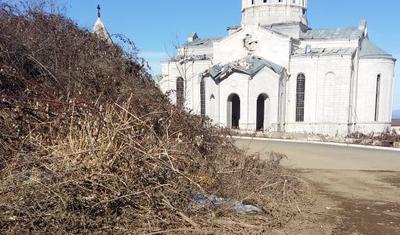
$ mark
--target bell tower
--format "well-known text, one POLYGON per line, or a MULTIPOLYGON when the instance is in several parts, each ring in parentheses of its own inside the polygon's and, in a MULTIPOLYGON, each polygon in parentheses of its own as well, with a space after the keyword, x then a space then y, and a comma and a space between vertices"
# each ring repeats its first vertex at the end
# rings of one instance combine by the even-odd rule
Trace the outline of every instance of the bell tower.
POLYGON ((242 25, 253 25, 270 26, 280 24, 294 24, 301 25, 307 27, 308 23, 306 15, 307 7, 307 0, 242 0, 242 25))

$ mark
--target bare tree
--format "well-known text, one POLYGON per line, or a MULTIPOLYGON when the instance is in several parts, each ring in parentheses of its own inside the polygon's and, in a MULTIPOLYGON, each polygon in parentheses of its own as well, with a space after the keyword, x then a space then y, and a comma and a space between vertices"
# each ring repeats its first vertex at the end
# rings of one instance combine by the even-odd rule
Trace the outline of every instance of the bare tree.
MULTIPOLYGON (((193 66, 195 59, 190 50, 190 48, 187 43, 183 44, 179 43, 178 39, 173 43, 173 47, 175 50, 176 55, 172 55, 169 53, 167 53, 169 56, 168 66, 173 66, 176 70, 178 75, 176 78, 177 85, 175 89, 177 106, 184 108, 186 100, 188 93, 188 80, 191 78, 189 73, 193 66), (181 87, 178 83, 181 78, 183 82, 182 89, 182 93, 177 89, 181 87)), ((168 75, 171 80, 170 73, 169 75, 168 75)))

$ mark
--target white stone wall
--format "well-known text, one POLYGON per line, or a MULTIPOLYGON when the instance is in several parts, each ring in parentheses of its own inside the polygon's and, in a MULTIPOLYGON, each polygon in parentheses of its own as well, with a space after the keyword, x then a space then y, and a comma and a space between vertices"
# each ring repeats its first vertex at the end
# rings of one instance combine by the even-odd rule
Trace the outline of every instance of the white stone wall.
POLYGON ((176 79, 180 76, 178 70, 177 70, 175 62, 172 62, 166 61, 161 63, 161 74, 162 78, 158 83, 159 86, 162 92, 166 94, 169 94, 170 101, 174 104, 176 104, 176 79))
POLYGON ((353 133, 358 132, 366 134, 375 133, 390 132, 391 128, 391 125, 386 123, 358 123, 353 129, 352 131, 353 133))
POLYGON ((178 55, 183 55, 190 56, 194 55, 197 56, 201 56, 205 55, 211 57, 212 57, 213 53, 213 47, 202 46, 198 46, 194 47, 188 46, 189 47, 184 47, 179 49, 178 51, 178 55))
POLYGON ((290 72, 291 76, 287 84, 287 90, 286 131, 291 132, 310 132, 327 134, 332 135, 342 135, 347 133, 347 126, 349 115, 349 101, 350 89, 351 67, 352 61, 350 56, 328 56, 324 57, 303 57, 293 58, 290 65, 290 72), (305 118, 304 122, 296 123, 296 93, 297 77, 300 72, 304 74, 306 79, 305 86, 305 118))
POLYGON ((288 24, 279 24, 271 26, 270 29, 272 30, 280 33, 293 38, 298 39, 301 37, 302 33, 305 29, 305 26, 304 26, 299 23, 292 23, 288 24))
POLYGON ((306 1, 300 0, 295 0, 295 2, 292 0, 283 0, 280 2, 273 0, 268 0, 265 4, 263 0, 254 0, 254 5, 252 0, 242 0, 242 25, 259 25, 268 25, 280 23, 287 23, 300 22, 307 26, 308 23, 306 17, 304 14, 307 7, 306 1))
POLYGON ((212 66, 211 61, 207 60, 203 60, 201 61, 191 62, 182 65, 177 62, 162 62, 162 75, 163 77, 161 81, 159 81, 159 86, 162 92, 170 94, 170 99, 172 103, 176 104, 176 81, 178 77, 184 78, 185 82, 185 107, 189 110, 191 110, 198 114, 200 113, 200 84, 199 75, 212 66))
POLYGON ((256 130, 257 97, 261 94, 267 94, 269 98, 268 117, 268 127, 266 124, 265 129, 276 131, 278 123, 278 106, 279 76, 269 69, 265 68, 260 72, 251 80, 247 74, 235 73, 223 81, 218 85, 209 77, 205 78, 207 86, 206 95, 206 105, 207 115, 213 120, 215 124, 222 126, 227 126, 228 97, 232 94, 236 94, 240 97, 241 112, 241 116, 239 125, 240 129, 249 130, 256 130), (212 94, 216 99, 210 99, 212 94))
POLYGON ((241 30, 228 37, 225 38, 218 42, 214 43, 214 58, 213 60, 214 64, 222 63, 223 64, 244 58, 245 57, 250 54, 249 50, 245 49, 243 40, 246 38, 246 35, 251 35, 251 41, 258 42, 251 54, 265 58, 275 63, 284 67, 288 67, 291 48, 291 41, 289 37, 286 37, 265 29, 261 28, 258 26, 246 26, 241 30))
POLYGON ((204 77, 206 88, 206 96, 205 94, 206 101, 206 115, 213 120, 213 123, 219 126, 224 127, 221 120, 221 113, 224 108, 225 107, 221 107, 220 96, 221 87, 215 83, 215 82, 212 78, 208 77, 204 77))
POLYGON ((228 118, 227 113, 228 101, 228 97, 232 94, 237 94, 240 99, 240 107, 241 109, 239 125, 240 129, 248 129, 248 107, 245 107, 248 105, 249 101, 248 93, 249 89, 249 79, 248 75, 238 73, 234 73, 227 79, 226 79, 220 83, 220 123, 224 126, 228 126, 227 123, 228 118))
POLYGON ((381 132, 382 129, 389 128, 392 119, 393 101, 394 77, 394 68, 395 64, 393 60, 389 59, 360 59, 357 91, 356 108, 355 120, 357 124, 356 131, 367 132, 381 132), (379 74, 381 78, 378 114, 378 120, 375 122, 375 110, 376 98, 377 78, 379 74))
POLYGON ((265 108, 267 112, 265 114, 267 119, 263 129, 276 131, 279 122, 278 118, 279 96, 279 82, 280 76, 269 69, 265 68, 261 72, 256 75, 253 79, 249 81, 248 104, 248 108, 247 129, 252 130, 256 130, 257 110, 257 100, 260 94, 266 94, 270 101, 266 103, 269 107, 265 108))

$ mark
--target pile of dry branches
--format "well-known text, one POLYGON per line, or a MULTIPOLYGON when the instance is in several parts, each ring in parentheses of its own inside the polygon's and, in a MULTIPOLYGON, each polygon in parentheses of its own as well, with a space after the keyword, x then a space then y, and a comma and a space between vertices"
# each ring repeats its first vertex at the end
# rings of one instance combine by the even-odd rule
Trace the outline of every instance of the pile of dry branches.
POLYGON ((40 8, 32 7, 21 10, 0 2, 0 233, 39 233, 47 234, 70 233, 152 234, 171 233, 253 233, 265 231, 271 227, 282 226, 299 213, 308 200, 304 184, 298 179, 279 167, 280 154, 272 154, 273 159, 265 163, 254 156, 247 157, 222 136, 222 132, 211 128, 209 121, 188 114, 170 104, 167 97, 160 92, 146 71, 146 67, 135 51, 127 53, 118 46, 105 43, 90 33, 77 27, 75 23, 59 14, 47 13, 40 8), (215 208, 195 203, 193 194, 205 194, 234 199, 260 207, 264 213, 254 216, 245 215, 239 216, 228 206, 215 208))
POLYGON ((387 131, 389 132, 379 133, 377 134, 373 132, 368 135, 361 133, 353 133, 347 137, 352 139, 354 144, 369 145, 381 146, 388 147, 393 147, 396 142, 400 142, 400 134, 393 130, 392 132, 387 131))

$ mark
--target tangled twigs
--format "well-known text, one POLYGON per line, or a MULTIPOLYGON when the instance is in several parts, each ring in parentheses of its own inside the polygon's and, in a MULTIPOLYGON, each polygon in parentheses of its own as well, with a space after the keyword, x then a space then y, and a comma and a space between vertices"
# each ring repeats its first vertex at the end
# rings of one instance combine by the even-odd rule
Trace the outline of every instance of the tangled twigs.
MULTIPOLYGON (((88 32, 77 27, 75 23, 59 14, 45 12, 46 4, 41 8, 27 5, 27 9, 18 9, 0 2, 0 234, 137 234, 249 234, 280 226, 293 217, 308 203, 307 194, 304 183, 279 166, 282 155, 273 153, 271 161, 262 161, 256 156, 247 156, 233 146, 229 139, 223 137, 226 132, 213 127, 207 119, 192 115, 173 106, 157 87, 145 68, 145 63, 138 57, 134 44, 129 45, 130 53, 123 50, 124 46, 109 45, 88 32), (227 200, 241 200, 263 210, 258 216, 241 216, 229 205, 214 206, 196 200, 195 195, 214 196, 227 200)), ((122 42, 132 43, 128 40, 121 38, 122 42)))

